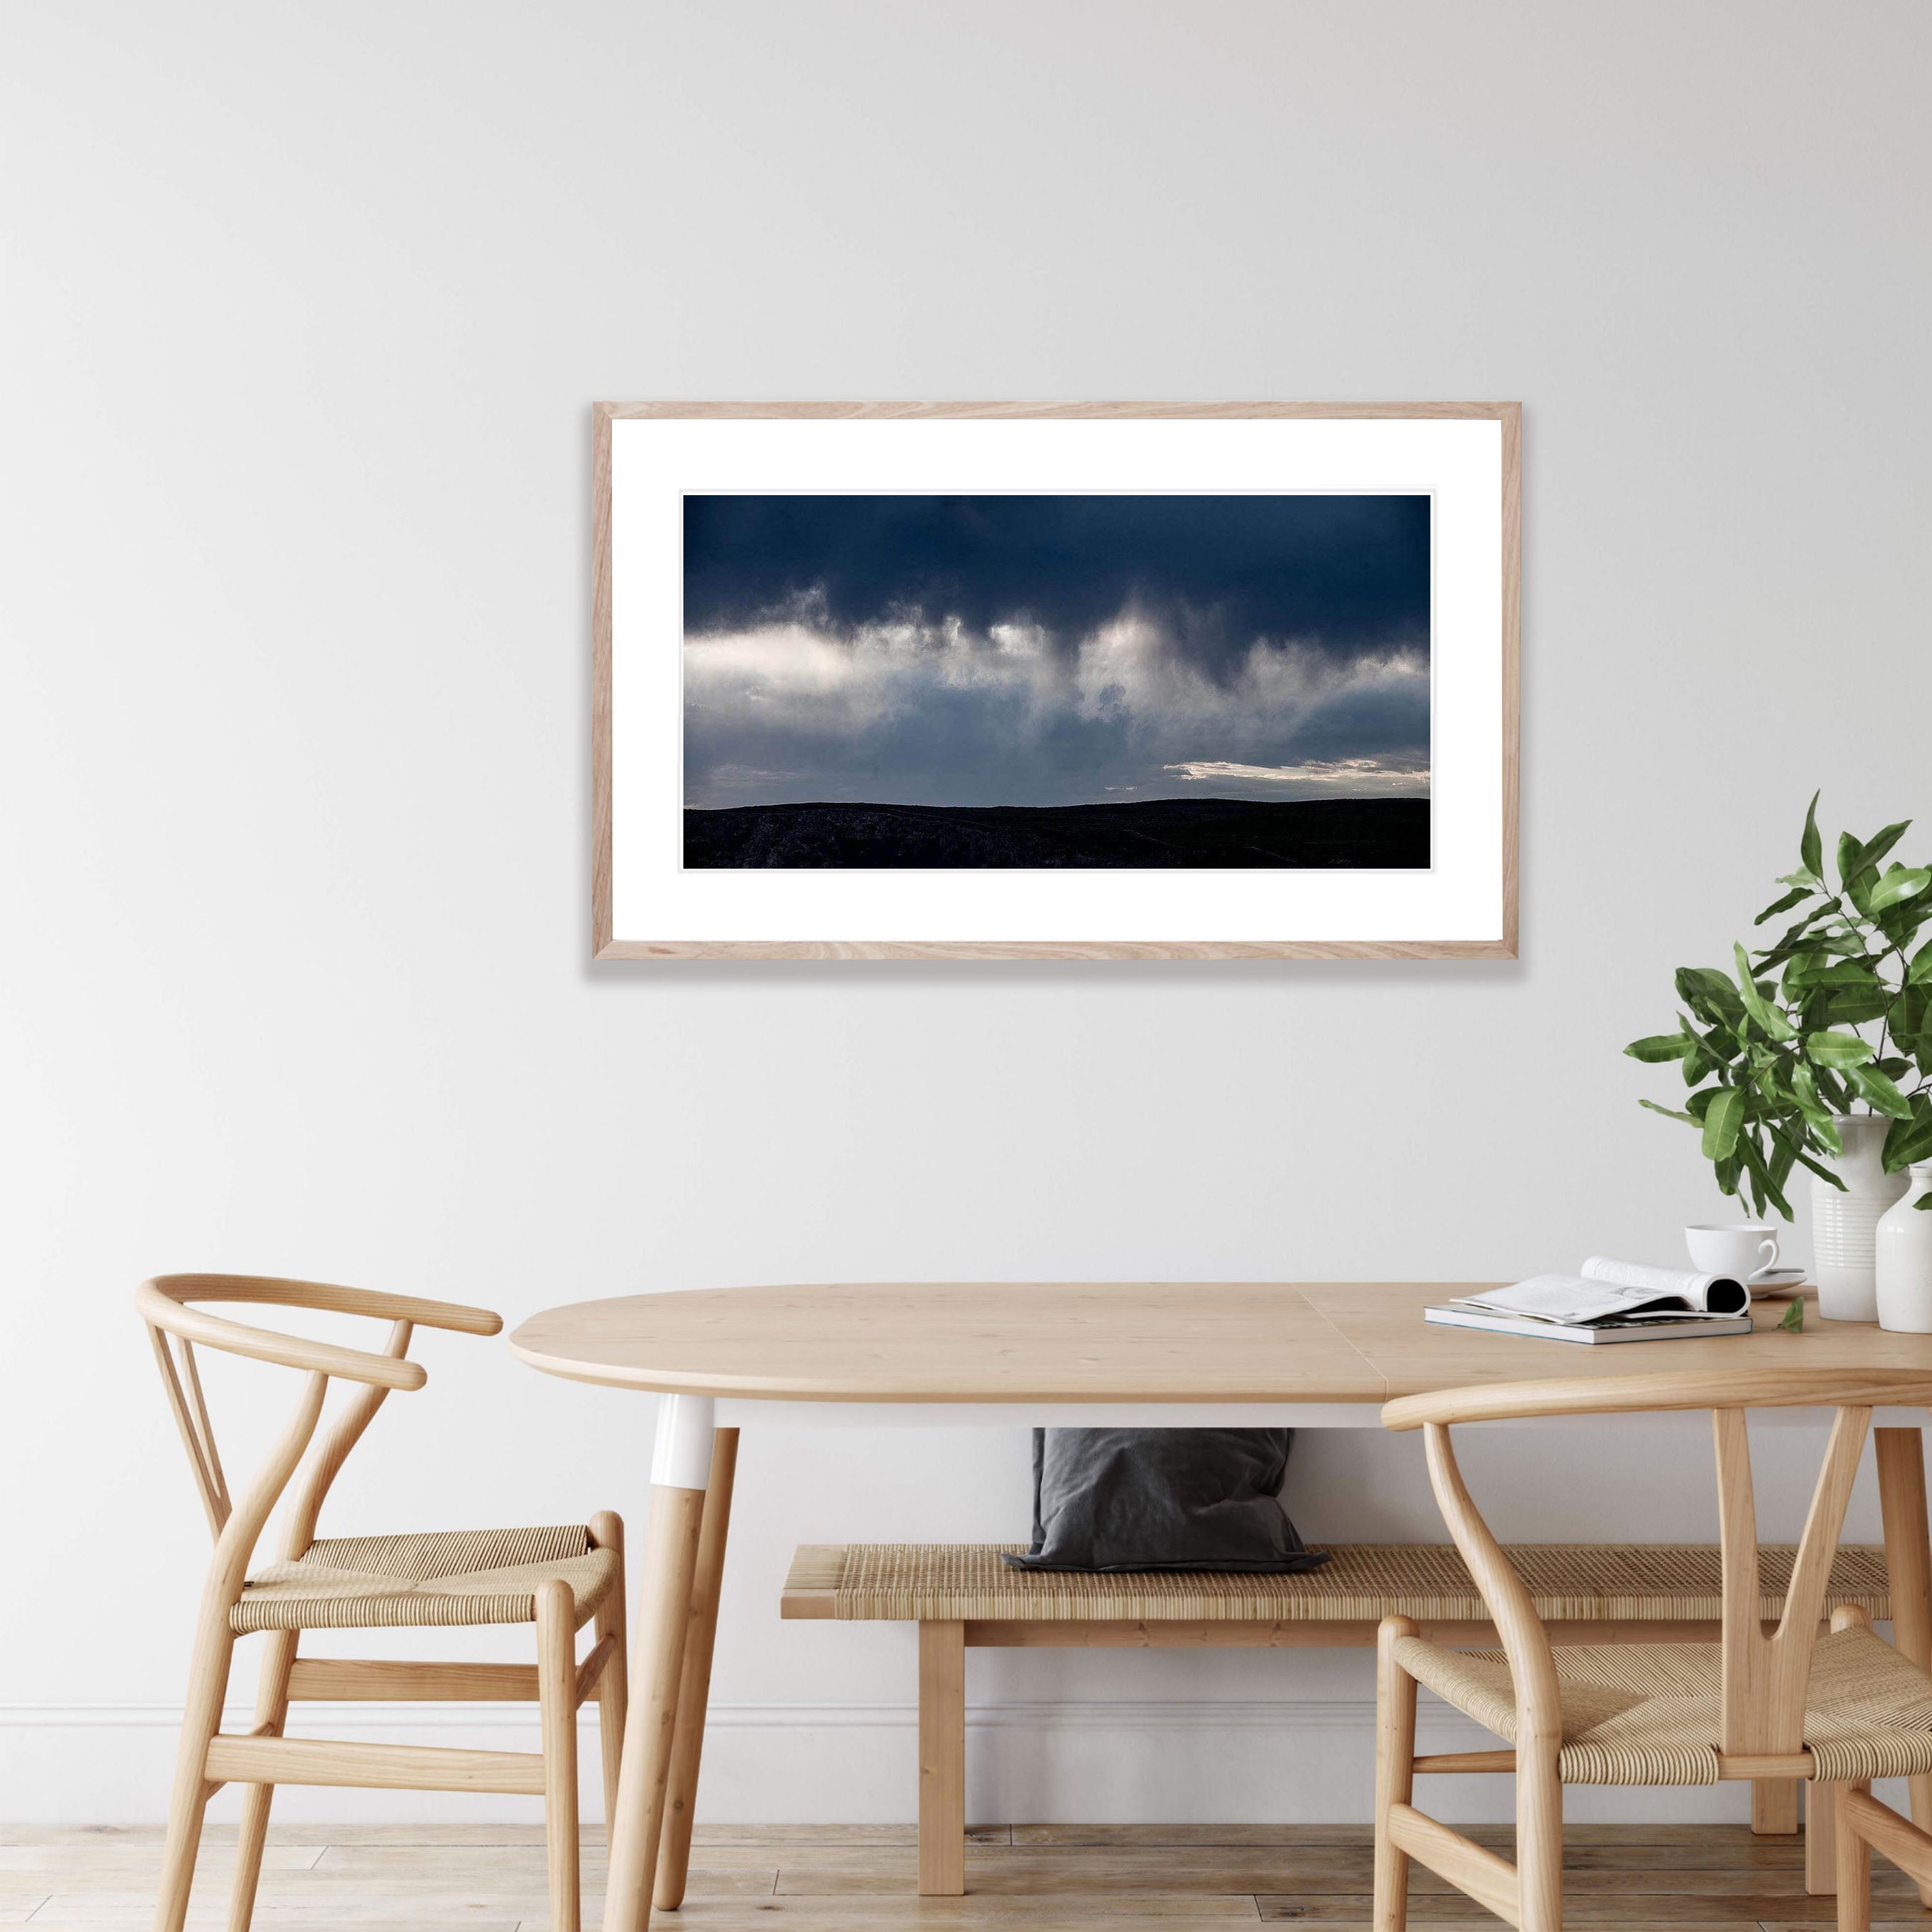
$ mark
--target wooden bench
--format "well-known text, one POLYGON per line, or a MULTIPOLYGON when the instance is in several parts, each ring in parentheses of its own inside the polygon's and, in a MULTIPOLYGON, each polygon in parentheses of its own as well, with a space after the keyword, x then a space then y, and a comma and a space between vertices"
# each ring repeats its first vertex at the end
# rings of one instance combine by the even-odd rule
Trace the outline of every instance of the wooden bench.
MULTIPOLYGON (((1150 1571, 1107 1574, 1014 1570, 1000 1562, 1000 1550, 1024 1546, 860 1544, 798 1548, 780 1602, 783 1618, 919 1624, 919 1888, 924 1895, 956 1895, 964 1892, 965 1649, 975 1647, 1372 1647, 1384 1616, 1408 1616, 1436 1642, 1480 1647, 1497 1641, 1478 1591, 1456 1550, 1449 1545, 1329 1545, 1327 1565, 1294 1576, 1150 1571)), ((1721 1615, 1720 1557, 1715 1545, 1522 1545, 1508 1551, 1557 1643, 1716 1641, 1721 1615)), ((1891 1616, 1884 1552, 1879 1547, 1844 1546, 1836 1554, 1826 1610, 1853 1604, 1876 1620, 1891 1616)), ((1754 1785, 1753 1828, 1764 1833, 1797 1830, 1797 1784, 1778 1779, 1754 1785)), ((1768 1546, 1761 1551, 1762 1616, 1780 1616, 1793 1548, 1768 1546)))

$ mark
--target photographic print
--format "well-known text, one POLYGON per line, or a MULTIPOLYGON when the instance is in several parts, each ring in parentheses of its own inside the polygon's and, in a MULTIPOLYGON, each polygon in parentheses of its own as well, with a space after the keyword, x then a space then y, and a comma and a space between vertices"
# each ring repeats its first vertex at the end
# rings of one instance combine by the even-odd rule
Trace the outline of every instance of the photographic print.
POLYGON ((684 865, 716 868, 1415 868, 1429 864, 1430 498, 1425 495, 687 495, 683 500, 684 865))
POLYGON ((592 908, 595 956, 610 958, 1510 957, 1515 954, 1519 409, 1515 404, 599 404, 595 413, 592 908))

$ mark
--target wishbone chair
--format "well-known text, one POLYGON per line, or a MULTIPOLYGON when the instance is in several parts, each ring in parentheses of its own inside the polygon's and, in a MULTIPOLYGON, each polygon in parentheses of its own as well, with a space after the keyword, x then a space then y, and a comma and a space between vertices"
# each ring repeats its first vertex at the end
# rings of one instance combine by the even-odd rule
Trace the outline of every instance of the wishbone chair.
POLYGON ((136 1293, 215 1544, 199 1611, 155 1916, 155 1932, 182 1932, 207 1801, 228 1781, 247 1786, 229 1918, 230 1932, 246 1932, 251 1921, 274 1787, 279 1784, 530 1794, 544 1798, 552 1932, 580 1932, 576 1736, 578 1707, 594 1692, 598 1697, 607 1823, 614 1797, 626 1699, 622 1523, 602 1512, 584 1526, 316 1540, 317 1516, 334 1477, 390 1391, 421 1389, 427 1376, 406 1354, 417 1324, 485 1336, 500 1332, 501 1318, 484 1310, 302 1280, 182 1274, 145 1281, 136 1293), (283 1736, 290 1701, 370 1699, 446 1701, 528 1700, 539 1704, 542 1750, 537 1754, 287 1738, 283 1736), (295 1414, 244 1492, 230 1496, 193 1352, 197 1345, 303 1372, 295 1414), (298 1658, 304 1630, 520 1624, 535 1624, 536 1665, 298 1658), (195 1304, 274 1304, 370 1317, 391 1324, 381 1350, 366 1352, 248 1326, 195 1304), (332 1378, 358 1385, 314 1451, 292 1498, 280 1560, 250 1576, 249 1562, 267 1520, 310 1448, 332 1378), (238 1735, 219 1729, 236 1639, 266 1632, 254 1729, 238 1735), (575 1633, 594 1618, 594 1646, 579 1664, 575 1633))
POLYGON ((1924 1881, 1932 1880, 1932 1839, 1868 1797, 1871 1778, 1932 1772, 1932 1679, 1875 1634, 1862 1608, 1843 1605, 1820 1628, 1832 1560, 1873 1407, 1932 1404, 1932 1373, 1796 1368, 1737 1372, 1657 1372, 1468 1388, 1395 1400, 1382 1412, 1386 1427, 1424 1431, 1430 1480, 1448 1528, 1492 1616, 1502 1651, 1458 1651, 1423 1639, 1412 1619, 1390 1616, 1378 1626, 1374 1932, 1403 1932, 1413 1858, 1523 1932, 1562 1932, 1562 1790, 1565 1783, 1688 1786, 1736 1780, 1798 1779, 1836 1796, 1840 1932, 1867 1932, 1870 1845, 1924 1881), (1694 1409, 1710 1410, 1714 1428, 1722 1572, 1720 1642, 1553 1646, 1527 1590, 1468 1494, 1450 1443, 1452 1426, 1479 1421, 1694 1409), (1746 1415, 1750 1408, 1832 1407, 1837 1412, 1781 1610, 1761 1587, 1746 1415), (1513 1772, 1516 1778, 1516 1862, 1513 1863, 1414 1807, 1415 1774, 1513 1772), (1503 1738, 1507 1748, 1417 1758, 1414 1750, 1418 1683, 1503 1738))

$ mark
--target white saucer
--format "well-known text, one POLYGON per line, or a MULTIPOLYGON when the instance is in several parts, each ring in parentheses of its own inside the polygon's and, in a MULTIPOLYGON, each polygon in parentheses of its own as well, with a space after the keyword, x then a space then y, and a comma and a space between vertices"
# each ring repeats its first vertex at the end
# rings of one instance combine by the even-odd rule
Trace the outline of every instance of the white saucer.
POLYGON ((1808 1270, 1802 1268, 1780 1268, 1766 1270, 1749 1277, 1747 1285, 1754 1297, 1763 1296, 1797 1286, 1804 1281, 1808 1270))

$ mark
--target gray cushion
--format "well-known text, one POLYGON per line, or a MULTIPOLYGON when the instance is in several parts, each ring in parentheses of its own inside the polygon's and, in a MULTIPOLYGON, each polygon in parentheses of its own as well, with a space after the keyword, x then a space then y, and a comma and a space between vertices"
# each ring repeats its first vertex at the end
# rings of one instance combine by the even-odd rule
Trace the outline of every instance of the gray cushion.
POLYGON ((1099 1571, 1154 1570, 1292 1572, 1311 1569, 1328 1561, 1324 1553, 1308 1550, 1277 1499, 1294 1432, 1288 1430, 1036 1429, 1034 1438, 1034 1517, 1030 1551, 1003 1559, 1016 1568, 1099 1571))

